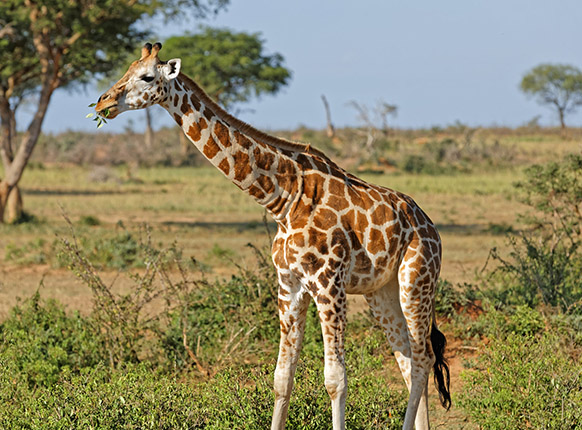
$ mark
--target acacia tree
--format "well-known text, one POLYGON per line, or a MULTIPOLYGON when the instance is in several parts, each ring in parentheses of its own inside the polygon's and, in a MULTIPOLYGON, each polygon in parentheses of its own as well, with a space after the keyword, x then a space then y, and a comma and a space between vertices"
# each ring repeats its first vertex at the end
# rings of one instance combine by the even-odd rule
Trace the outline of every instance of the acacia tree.
POLYGON ((21 202, 18 184, 39 137, 43 121, 53 93, 60 87, 86 83, 92 76, 112 72, 137 45, 142 43, 148 33, 143 23, 147 19, 164 13, 170 19, 186 8, 198 16, 212 13, 228 4, 227 0, 18 0, 0 1, 0 123, 0 155, 4 169, 4 176, 0 181, 0 222, 4 222, 7 205, 11 201, 17 206, 12 217, 18 217, 21 210, 21 202), (17 135, 15 113, 22 100, 27 97, 35 97, 35 112, 23 134, 17 135))
POLYGON ((291 72, 283 66, 284 58, 278 53, 267 55, 265 51, 265 42, 258 33, 234 32, 228 29, 201 27, 201 32, 194 34, 188 34, 168 38, 164 43, 163 54, 168 58, 179 57, 182 61, 182 71, 193 78, 208 94, 225 107, 229 108, 238 103, 248 102, 252 97, 259 97, 264 94, 275 94, 285 85, 287 85, 291 77, 291 72))
POLYGON ((578 106, 582 105, 582 71, 578 68, 570 65, 556 64, 541 64, 524 75, 521 82, 520 88, 527 95, 537 97, 538 103, 550 106, 557 110, 562 130, 566 128, 564 118, 566 113, 574 112, 578 106))
MULTIPOLYGON (((181 70, 195 80, 209 95, 226 108, 231 108, 235 105, 247 102, 253 98, 268 94, 275 94, 284 86, 288 84, 292 73, 283 65, 284 59, 280 53, 269 54, 265 53, 265 42, 258 33, 234 32, 228 29, 212 28, 203 25, 198 33, 171 37, 165 40, 163 54, 166 58, 181 58, 181 70)), ((152 142, 151 119, 146 111, 146 142, 152 142)), ((186 138, 180 134, 183 151, 187 152, 190 146, 186 138)))

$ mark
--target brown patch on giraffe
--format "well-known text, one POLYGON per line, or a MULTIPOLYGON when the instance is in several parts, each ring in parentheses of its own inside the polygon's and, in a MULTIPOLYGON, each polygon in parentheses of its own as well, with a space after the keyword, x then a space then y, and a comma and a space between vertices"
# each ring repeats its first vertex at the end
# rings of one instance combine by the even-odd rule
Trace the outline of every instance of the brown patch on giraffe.
POLYGON ((283 209, 284 208, 287 201, 286 199, 280 196, 278 196, 265 207, 275 215, 279 214, 283 209))
POLYGON ((328 188, 330 194, 336 196, 345 197, 345 184, 341 181, 335 178, 330 178, 328 188))
POLYGON ((298 164, 302 166, 306 170, 311 170, 313 167, 312 163, 310 162, 309 157, 302 153, 298 154, 297 154, 295 159, 298 164))
POLYGON ((322 268, 325 263, 325 260, 316 256, 313 252, 309 252, 304 254, 302 260, 301 265, 305 273, 313 275, 322 268))
POLYGON ((307 224, 312 211, 312 207, 310 204, 306 204, 299 200, 293 209, 293 211, 290 217, 290 221, 292 229, 300 229, 304 228, 307 224))
POLYGON ((220 151, 221 150, 214 140, 210 135, 203 149, 203 152, 206 157, 210 160, 212 160, 220 151))
POLYGON ((270 193, 274 192, 275 188, 275 186, 271 178, 266 175, 260 175, 257 179, 256 181, 266 193, 270 194, 270 193))
POLYGON ((361 199, 361 206, 365 211, 369 211, 374 205, 374 201, 367 192, 363 193, 360 193, 361 199))
POLYGON ((354 187, 350 186, 347 187, 348 197, 352 204, 352 205, 357 206, 361 206, 361 199, 362 201, 360 194, 356 191, 354 187))
POLYGON ((206 106, 202 114, 208 121, 211 121, 214 116, 214 113, 207 107, 206 106))
POLYGON ((214 133, 223 147, 224 148, 230 147, 231 143, 230 142, 230 136, 228 128, 221 122, 217 120, 214 126, 214 133))
POLYGON ((244 148, 247 149, 252 148, 253 144, 246 136, 235 130, 234 134, 238 144, 244 148))
POLYGON ((252 186, 248 189, 248 193, 256 199, 259 200, 263 200, 265 197, 265 195, 263 191, 258 187, 254 185, 250 185, 252 186))
POLYGON ((180 108, 183 114, 186 115, 192 112, 193 112, 188 99, 187 94, 184 94, 181 107, 180 108))
POLYGON ((326 162, 318 156, 312 156, 312 162, 314 165, 315 169, 321 172, 326 173, 330 173, 330 170, 327 162, 326 162))
MULTIPOLYGON (((278 298, 278 309, 284 312, 287 311, 290 305, 290 301, 281 299, 282 298, 278 298)), ((281 327, 283 328, 283 323, 281 323, 281 327)), ((285 328, 286 330, 286 327, 285 328)))
POLYGON ((343 260, 347 257, 348 241, 346 236, 344 232, 341 228, 336 228, 332 233, 331 244, 331 248, 333 253, 342 260, 343 260))
POLYGON ((281 158, 278 160, 277 171, 275 177, 279 187, 285 190, 289 193, 293 195, 297 192, 298 187, 297 180, 297 172, 295 163, 289 159, 281 158))
POLYGON ((385 256, 380 257, 377 259, 376 260, 375 265, 379 270, 380 271, 385 268, 388 264, 388 257, 384 255, 385 256))
POLYGON ((362 251, 356 255, 356 259, 355 263, 354 270, 357 273, 369 273, 372 267, 372 262, 365 251, 362 251))
POLYGON ((324 179, 320 174, 313 173, 304 176, 303 185, 304 191, 303 189, 304 194, 307 198, 311 200, 315 203, 320 201, 323 196, 323 191, 322 187, 324 179))
POLYGON ((249 156, 246 152, 239 151, 234 154, 233 157, 235 163, 234 168, 234 179, 240 182, 244 180, 252 172, 252 168, 249 162, 249 156))
POLYGON ((313 282, 312 283, 311 281, 307 283, 307 289, 311 292, 313 296, 316 296, 318 291, 317 285, 313 282))
POLYGON ((369 222, 365 213, 358 211, 356 213, 356 220, 355 225, 354 227, 359 236, 364 233, 369 224, 369 222))
POLYGON ((372 199, 379 202, 383 200, 381 195, 376 189, 372 188, 369 192, 370 195, 372 199))
POLYGON ((175 120, 177 124, 181 127, 182 125, 183 124, 181 115, 174 113, 173 115, 175 120))
POLYGON ((317 297, 317 302, 320 304, 327 304, 331 303, 330 299, 325 296, 321 294, 318 294, 317 297))
POLYGON ((330 196, 329 196, 326 203, 328 207, 332 208, 338 212, 348 208, 350 204, 344 197, 332 196, 334 195, 330 196))
POLYGON ((289 265, 292 264, 294 264, 297 260, 298 251, 295 248, 291 247, 287 247, 286 251, 286 260, 289 265))
POLYGON ((387 236, 389 240, 392 240, 392 238, 399 237, 401 234, 401 229, 400 225, 397 221, 396 223, 390 225, 386 227, 385 231, 387 236))
POLYGON ((367 248, 370 253, 374 255, 381 251, 385 250, 386 246, 383 235, 381 230, 374 228, 370 229, 370 234, 367 248))
POLYGON ((218 164, 218 168, 227 176, 230 171, 230 164, 227 158, 225 158, 218 164))
POLYGON ((380 205, 371 213, 370 218, 371 223, 375 225, 383 225, 388 221, 390 220, 389 211, 387 210, 388 208, 384 205, 380 205))
POLYGON ((201 129, 199 124, 195 122, 193 122, 189 128, 187 135, 195 142, 197 142, 201 137, 201 129))
POLYGON ((287 266, 284 256, 284 247, 285 243, 283 238, 278 238, 273 242, 272 249, 273 261, 276 267, 283 268, 287 266))
POLYGON ((197 96, 193 95, 190 98, 191 102, 196 110, 196 111, 200 111, 201 107, 201 103, 200 102, 196 97, 197 96))
POLYGON ((299 232, 294 234, 289 238, 289 242, 290 242, 296 245, 297 247, 302 248, 305 246, 305 238, 303 232, 299 232))
POLYGON ((321 311, 320 315, 323 316, 325 322, 329 322, 332 317, 333 315, 334 317, 334 311, 330 309, 327 310, 322 312, 321 311))
POLYGON ((275 155, 269 151, 265 149, 261 150, 262 148, 256 147, 253 152, 255 160, 257 167, 266 171, 270 171, 271 167, 275 160, 275 155))
POLYGON ((320 208, 317 212, 314 218, 314 225, 318 228, 324 230, 328 230, 335 226, 338 222, 338 218, 337 214, 333 211, 329 209, 325 208, 320 208))
POLYGON ((173 104, 173 106, 178 106, 179 100, 179 94, 176 93, 174 97, 173 104))
POLYGON ((349 212, 341 216, 341 223, 344 229, 344 230, 349 231, 353 229, 355 224, 355 212, 354 210, 350 210, 349 212))
POLYGON ((321 231, 311 227, 308 231, 308 244, 309 246, 317 249, 320 253, 324 255, 328 253, 327 240, 327 234, 321 231))
POLYGON ((357 251, 363 248, 362 243, 361 237, 360 237, 352 230, 351 229, 348 233, 349 240, 351 241, 351 247, 353 251, 357 251))

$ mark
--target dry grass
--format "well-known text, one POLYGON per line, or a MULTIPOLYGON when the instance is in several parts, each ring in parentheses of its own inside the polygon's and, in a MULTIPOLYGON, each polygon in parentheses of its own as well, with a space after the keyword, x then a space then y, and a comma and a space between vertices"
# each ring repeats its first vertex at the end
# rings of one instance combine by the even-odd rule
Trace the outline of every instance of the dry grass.
MULTIPOLYGON (((40 282, 44 278, 43 295, 54 297, 77 309, 87 309, 88 292, 65 270, 37 264, 17 265, 5 260, 8 245, 19 247, 40 239, 52 242, 56 234, 66 234, 62 210, 75 222, 87 216, 96 217, 102 224, 94 227, 81 226, 78 234, 97 236, 114 232, 120 221, 127 229, 136 231, 140 223, 147 223, 153 228, 153 240, 166 244, 176 241, 186 257, 193 257, 212 270, 210 276, 223 277, 233 272, 233 265, 219 256, 218 248, 231 251, 235 259, 252 265, 252 252, 245 246, 249 241, 258 246, 269 246, 263 225, 263 209, 242 193, 212 167, 182 168, 161 167, 133 169, 128 173, 128 167, 85 167, 49 164, 43 168, 28 168, 21 183, 26 210, 37 218, 38 222, 15 226, 0 226, 0 320, 4 317, 17 296, 25 297, 37 289, 40 282)), ((412 196, 438 225, 444 242, 444 258, 442 277, 454 283, 472 281, 476 272, 482 268, 492 247, 505 247, 504 237, 497 232, 495 226, 515 226, 516 214, 524 210, 513 198, 513 183, 519 179, 524 165, 551 160, 566 153, 579 152, 582 148, 579 129, 564 140, 556 131, 498 130, 480 129, 472 135, 473 142, 495 142, 518 155, 517 166, 491 169, 475 168, 472 173, 458 173, 451 175, 405 174, 359 175, 367 181, 399 190, 412 196)), ((462 139, 462 130, 418 132, 396 131, 393 137, 412 147, 419 147, 421 141, 448 138, 462 139)), ((115 272, 105 276, 115 277, 115 272)))

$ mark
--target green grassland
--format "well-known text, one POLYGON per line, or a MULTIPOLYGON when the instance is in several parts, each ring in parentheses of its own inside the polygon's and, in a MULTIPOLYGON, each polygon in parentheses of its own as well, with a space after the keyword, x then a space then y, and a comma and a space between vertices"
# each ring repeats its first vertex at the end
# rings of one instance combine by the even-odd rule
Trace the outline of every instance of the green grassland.
MULTIPOLYGON (((214 427, 202 420, 189 428, 244 428, 265 428, 271 409, 270 379, 276 357, 277 311, 261 302, 276 292, 274 277, 262 274, 264 262, 257 259, 256 248, 265 252, 276 227, 263 210, 196 154, 189 154, 189 163, 181 163, 179 150, 165 157, 158 155, 172 145, 179 149, 175 132, 165 129, 158 134, 157 149, 139 150, 140 135, 125 136, 70 134, 45 137, 20 184, 28 220, 15 225, 0 225, 0 321, 24 321, 35 308, 67 327, 69 315, 80 310, 70 336, 85 336, 98 319, 95 290, 79 279, 63 251, 62 238, 76 238, 83 252, 90 256, 95 271, 114 294, 130 294, 140 283, 135 280, 149 272, 148 259, 140 254, 147 243, 158 249, 177 248, 187 274, 201 294, 189 304, 198 309, 218 287, 220 300, 200 310, 207 323, 219 328, 215 342, 207 331, 192 333, 190 345, 211 376, 183 363, 188 360, 179 331, 174 326, 176 314, 167 314, 163 300, 149 300, 142 315, 165 315, 169 318, 157 329, 138 327, 138 360, 126 357, 110 369, 111 359, 98 351, 109 341, 106 336, 101 344, 83 344, 92 353, 84 367, 64 359, 51 362, 51 374, 46 366, 26 373, 27 366, 8 360, 15 351, 0 353, 0 367, 12 370, 26 387, 19 395, 31 397, 15 409, 42 423, 68 412, 68 425, 91 422, 78 411, 104 402, 120 410, 128 409, 121 402, 126 381, 133 381, 135 402, 123 425, 129 428, 146 415, 155 428, 174 428, 198 413, 215 419, 214 427), (240 403, 241 421, 220 414, 219 393, 240 403), (235 311, 224 304, 238 294, 248 294, 249 305, 238 304, 235 311), (246 313, 264 322, 267 331, 249 328, 246 313), (104 388, 101 400, 82 389, 82 383, 104 388), (157 404, 139 393, 140 389, 157 392, 161 403, 157 404), (52 397, 72 407, 58 413, 52 397), (55 298, 63 309, 58 311, 43 302, 55 298), (151 341, 167 329, 162 346, 151 341), (221 312, 231 315, 229 322, 214 320, 221 312), (159 371, 164 393, 154 386, 159 371), (197 399, 196 408, 188 404, 190 397, 197 399), (39 382, 39 374, 55 378, 39 382), (140 162, 131 161, 132 147, 140 162), (148 154, 162 162, 148 163, 148 154), (21 303, 38 291, 40 297, 21 303), (77 334, 86 317, 89 325, 77 334), (130 149, 118 146, 126 139, 130 149)), ((462 398, 464 384, 480 385, 483 373, 470 373, 461 381, 462 369, 482 369, 504 356, 498 342, 487 348, 491 340, 508 339, 518 360, 536 360, 542 368, 532 368, 525 379, 551 365, 529 355, 535 348, 518 348, 522 341, 514 338, 515 330, 540 337, 540 348, 551 349, 565 340, 547 337, 543 328, 558 325, 579 345, 570 325, 548 320, 550 311, 483 312, 484 304, 461 286, 469 284, 486 287, 479 279, 496 264, 489 258, 492 247, 504 256, 512 249, 505 234, 525 228, 517 216, 528 209, 518 200, 514 184, 524 178, 524 169, 531 164, 557 161, 582 150, 582 131, 573 129, 566 138, 554 130, 469 129, 461 128, 397 131, 378 140, 375 153, 362 155, 357 143, 362 140, 352 129, 341 130, 333 141, 319 131, 305 130, 283 133, 285 137, 312 142, 364 180, 410 194, 437 224, 443 240, 442 277, 450 288, 441 292, 441 320, 450 343, 454 407, 448 414, 439 409, 431 387, 431 408, 436 428, 478 428, 477 422, 501 429, 510 421, 493 424, 474 411, 484 407, 478 399, 462 398)), ((354 328, 350 332, 351 376, 354 382, 350 414, 350 428, 399 428, 405 404, 405 388, 379 330, 374 330, 360 298, 350 298, 349 311, 354 328), (382 416, 375 402, 364 407, 366 396, 376 397, 387 388, 379 402, 389 406, 390 414, 382 416), (368 421, 369 426, 357 427, 356 421, 368 421)), ((307 417, 289 428, 318 428, 305 422, 328 422, 329 409, 322 376, 315 316, 306 336, 306 357, 299 372, 294 414, 307 417), (305 410, 297 405, 305 403, 312 409, 305 410), (308 390, 318 393, 316 401, 308 390)), ((19 393, 6 391, 7 372, 0 374, 0 400, 19 393)), ((572 353, 570 347, 555 359, 569 369, 572 353)), ((122 422, 119 414, 103 418, 103 429, 122 422)), ((184 275, 171 264, 164 271, 174 281, 184 275)), ((502 382, 491 377, 489 385, 503 391, 502 382)), ((561 390, 563 406, 575 401, 561 390)), ((569 379, 562 383, 571 390, 578 382, 569 379)), ((547 428, 578 428, 549 423, 547 428)), ((19 352, 36 346, 31 339, 19 352)), ((554 380, 567 377, 556 370, 554 380)), ((506 402, 511 396, 490 401, 506 402)), ((582 372, 579 363, 572 370, 582 372)), ((12 429, 23 423, 15 420, 12 429)), ((20 345, 15 337, 10 345, 20 345)))

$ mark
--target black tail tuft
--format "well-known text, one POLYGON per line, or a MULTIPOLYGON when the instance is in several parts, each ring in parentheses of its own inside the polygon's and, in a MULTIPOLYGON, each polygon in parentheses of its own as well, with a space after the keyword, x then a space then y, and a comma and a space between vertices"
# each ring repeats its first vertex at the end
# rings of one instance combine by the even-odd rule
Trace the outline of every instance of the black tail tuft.
POLYGON ((431 334, 431 343, 436 359, 433 368, 435 385, 439 393, 439 399, 442 405, 445 409, 449 410, 451 406, 450 383, 450 373, 447 360, 445 359, 444 355, 446 344, 446 339, 442 332, 439 331, 435 323, 433 322, 431 334))

